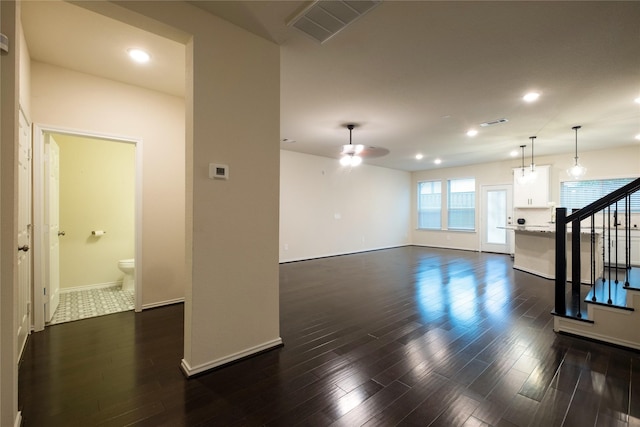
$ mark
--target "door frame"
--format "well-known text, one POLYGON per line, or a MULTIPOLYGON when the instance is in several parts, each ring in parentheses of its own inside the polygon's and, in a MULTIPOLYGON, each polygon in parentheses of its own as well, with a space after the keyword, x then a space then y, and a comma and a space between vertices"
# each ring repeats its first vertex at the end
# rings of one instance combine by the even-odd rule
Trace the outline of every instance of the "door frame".
POLYGON ((33 124, 33 217, 34 228, 33 237, 33 267, 34 271, 33 286, 33 313, 34 331, 42 331, 45 327, 44 305, 47 300, 44 295, 46 280, 45 274, 47 270, 45 253, 44 224, 44 178, 44 134, 62 134, 108 141, 135 144, 135 190, 134 215, 135 233, 134 238, 136 266, 135 271, 135 312, 142 311, 142 218, 143 196, 142 192, 143 166, 143 140, 138 138, 86 131, 41 124, 33 124))
MULTIPOLYGON (((513 223, 513 186, 510 182, 509 184, 481 185, 480 188, 480 221, 479 246, 479 252, 493 252, 488 250, 483 249, 483 245, 487 231, 486 204, 485 195, 487 191, 496 190, 507 190, 507 227, 513 223)), ((507 237, 507 252, 503 252, 506 254, 513 254, 514 244, 513 231, 506 229, 507 237)))
POLYGON ((17 242, 20 246, 21 223, 23 214, 27 216, 27 224, 25 224, 27 232, 26 241, 27 249, 23 261, 26 265, 19 264, 19 253, 16 253, 16 260, 18 285, 17 300, 17 319, 15 335, 17 346, 16 360, 20 360, 24 350, 30 333, 32 304, 32 278, 33 272, 32 268, 34 260, 33 252, 28 249, 33 246, 33 231, 32 180, 33 162, 32 125, 21 105, 19 105, 18 120, 18 149, 19 153, 15 164, 21 169, 20 160, 22 150, 26 148, 26 182, 23 181, 23 169, 18 171, 17 176, 18 217, 17 222, 17 242), (26 141, 22 141, 25 134, 26 141))

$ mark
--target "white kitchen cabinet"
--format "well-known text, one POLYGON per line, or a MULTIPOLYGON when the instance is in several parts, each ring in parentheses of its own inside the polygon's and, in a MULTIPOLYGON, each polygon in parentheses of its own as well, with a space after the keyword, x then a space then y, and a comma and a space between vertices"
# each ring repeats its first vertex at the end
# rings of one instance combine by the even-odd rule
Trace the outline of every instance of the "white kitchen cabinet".
MULTIPOLYGON (((550 192, 550 165, 535 166, 537 175, 535 181, 523 184, 518 182, 518 178, 522 173, 522 168, 517 168, 513 169, 513 189, 513 199, 515 208, 548 208, 550 192)), ((529 167, 525 167, 525 173, 529 173, 529 167)))
MULTIPOLYGON (((625 230, 623 228, 618 230, 612 230, 611 235, 607 232, 605 235, 605 248, 604 261, 607 266, 610 263, 621 267, 625 266, 626 258, 626 246, 627 246, 625 230)), ((630 245, 629 249, 630 253, 630 261, 632 266, 640 266, 640 230, 634 229, 630 231, 630 245)))

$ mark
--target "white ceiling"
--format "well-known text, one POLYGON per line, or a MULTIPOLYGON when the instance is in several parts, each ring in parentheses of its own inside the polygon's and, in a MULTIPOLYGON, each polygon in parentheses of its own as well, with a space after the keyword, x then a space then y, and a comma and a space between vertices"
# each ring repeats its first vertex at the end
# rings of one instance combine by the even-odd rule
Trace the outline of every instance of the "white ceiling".
MULTIPOLYGON (((383 1, 382 4, 322 45, 285 24, 310 3, 301 1, 198 1, 189 3, 281 45, 281 137, 296 141, 280 143, 284 149, 337 158, 341 145, 348 142, 347 122, 360 124, 353 132, 353 142, 390 149, 388 156, 364 160, 370 164, 411 171, 509 159, 509 153, 536 135, 535 155, 567 153, 568 164, 573 156, 575 136, 572 126, 583 125, 578 135, 579 151, 636 144, 640 158, 640 141, 633 138, 640 133, 640 105, 633 101, 640 96, 640 2, 579 1, 557 2, 487 2, 383 1), (541 93, 539 101, 526 105, 520 97, 532 89, 541 93), (509 119, 507 123, 485 128, 478 127, 480 123, 501 118, 509 119), (480 130, 474 138, 465 136, 470 127, 480 130), (440 166, 433 165, 434 158, 443 159, 440 166), (424 154, 424 160, 415 160, 416 153, 424 154)), ((184 46, 60 1, 26 1, 22 11, 26 39, 33 59, 180 96, 184 91, 184 46), (151 64, 136 67, 124 57, 127 47, 146 47, 154 57, 151 64)))

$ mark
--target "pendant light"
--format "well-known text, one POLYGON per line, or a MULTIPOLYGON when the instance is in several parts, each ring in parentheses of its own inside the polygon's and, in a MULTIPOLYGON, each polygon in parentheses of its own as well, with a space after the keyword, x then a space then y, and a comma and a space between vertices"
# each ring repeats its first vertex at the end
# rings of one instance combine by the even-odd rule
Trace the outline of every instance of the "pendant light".
POLYGON ((537 178, 537 173, 535 169, 534 156, 534 141, 536 138, 536 136, 532 136, 530 137, 531 143, 531 157, 530 172, 528 180, 528 182, 532 182, 536 180, 537 178))
POLYGON ((585 175, 587 170, 584 166, 580 165, 578 161, 577 135, 578 131, 582 126, 575 126, 571 128, 575 131, 575 164, 567 170, 568 175, 575 179, 579 179, 585 175))
POLYGON ((516 177, 517 182, 522 185, 528 183, 528 176, 526 173, 524 163, 524 153, 526 145, 522 145, 520 146, 521 150, 521 155, 522 159, 521 166, 521 171, 520 175, 516 177))
POLYGON ((349 130, 349 145, 343 145, 342 156, 340 160, 340 164, 344 166, 357 166, 362 163, 362 158, 359 154, 364 150, 364 146, 359 144, 354 146, 352 143, 352 131, 356 125, 353 124, 348 124, 347 127, 349 130))

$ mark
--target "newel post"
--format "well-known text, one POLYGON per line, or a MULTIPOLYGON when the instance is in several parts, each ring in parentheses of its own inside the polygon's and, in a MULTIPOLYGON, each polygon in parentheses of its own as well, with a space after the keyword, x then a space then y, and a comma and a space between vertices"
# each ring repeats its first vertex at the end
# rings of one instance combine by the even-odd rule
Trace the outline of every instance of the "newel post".
POLYGON ((556 209, 556 231, 555 254, 555 313, 561 315, 565 315, 566 313, 565 287, 566 283, 566 208, 562 207, 556 209))

